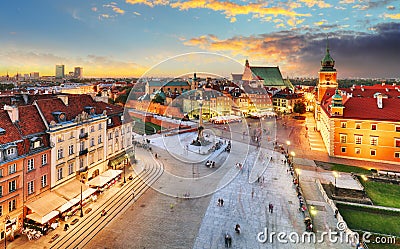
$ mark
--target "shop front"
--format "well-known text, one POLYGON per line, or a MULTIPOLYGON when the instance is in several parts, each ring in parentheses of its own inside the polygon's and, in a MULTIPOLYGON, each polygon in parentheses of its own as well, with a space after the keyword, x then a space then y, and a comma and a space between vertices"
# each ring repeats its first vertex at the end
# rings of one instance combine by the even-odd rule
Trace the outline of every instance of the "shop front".
POLYGON ((94 178, 87 183, 90 187, 96 188, 98 191, 102 192, 109 188, 113 185, 121 178, 122 170, 117 170, 109 169, 98 176, 94 178))
POLYGON ((58 208, 68 202, 68 201, 60 196, 53 192, 50 192, 45 194, 38 199, 32 202, 26 204, 27 210, 26 221, 23 227, 33 228, 37 230, 41 230, 43 231, 45 227, 49 227, 50 226, 54 228, 58 226, 57 220, 59 217, 59 211, 57 211, 58 208))

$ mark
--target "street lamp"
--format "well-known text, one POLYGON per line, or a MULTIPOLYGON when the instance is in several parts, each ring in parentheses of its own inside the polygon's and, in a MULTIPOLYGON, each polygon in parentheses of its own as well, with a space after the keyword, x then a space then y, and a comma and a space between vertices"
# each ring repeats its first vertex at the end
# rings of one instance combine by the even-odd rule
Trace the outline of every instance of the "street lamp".
POLYGON ((300 179, 301 169, 300 168, 296 168, 295 170, 297 175, 298 181, 299 186, 300 184, 300 179))
POLYGON ((289 149, 289 147, 291 143, 289 140, 286 142, 287 146, 287 153, 289 153, 288 151, 289 149))
POLYGON ((81 201, 80 199, 80 209, 81 213, 80 211, 80 217, 83 217, 83 208, 82 193, 82 184, 81 182, 81 186, 80 193, 81 191, 80 197, 81 201))
POLYGON ((333 172, 334 179, 334 183, 335 195, 337 191, 337 179, 339 176, 338 172, 334 171, 333 172))
POLYGON ((126 160, 128 159, 124 158, 124 168, 123 166, 124 172, 124 183, 126 183, 126 174, 125 170, 126 166, 126 160))
POLYGON ((292 158, 291 159, 292 165, 293 163, 293 161, 295 156, 295 152, 293 151, 290 153, 292 158))

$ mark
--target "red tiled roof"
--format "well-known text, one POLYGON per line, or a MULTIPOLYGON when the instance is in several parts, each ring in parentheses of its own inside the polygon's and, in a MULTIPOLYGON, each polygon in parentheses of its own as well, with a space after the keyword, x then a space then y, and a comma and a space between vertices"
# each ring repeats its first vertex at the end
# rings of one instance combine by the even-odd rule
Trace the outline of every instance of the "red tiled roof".
POLYGON ((19 126, 23 136, 26 136, 30 134, 33 134, 46 131, 46 127, 36 107, 32 105, 28 105, 30 106, 22 106, 18 107, 19 115, 19 126))
POLYGON ((23 139, 22 138, 19 133, 17 128, 16 127, 12 122, 6 110, 0 110, 0 128, 4 129, 6 134, 0 135, 0 144, 4 144, 19 140, 23 139))
MULTIPOLYGON (((383 108, 378 108, 376 98, 365 98, 352 97, 344 99, 344 109, 342 118, 347 119, 369 120, 384 121, 389 121, 400 122, 400 113, 399 109, 400 103, 400 99, 396 98, 383 98, 383 108)), ((332 99, 328 99, 322 106, 325 112, 329 115, 329 105, 332 99)))
POLYGON ((112 105, 102 102, 97 102, 92 99, 89 95, 68 95, 68 106, 65 105, 62 100, 58 98, 43 100, 38 100, 37 103, 45 118, 49 124, 52 120, 56 121, 52 113, 56 111, 60 111, 66 113, 66 120, 71 120, 75 118, 79 114, 83 112, 86 106, 90 106, 95 107, 95 114, 101 114, 105 110, 107 111, 107 115, 110 115, 120 113, 122 114, 123 110, 123 107, 112 105))

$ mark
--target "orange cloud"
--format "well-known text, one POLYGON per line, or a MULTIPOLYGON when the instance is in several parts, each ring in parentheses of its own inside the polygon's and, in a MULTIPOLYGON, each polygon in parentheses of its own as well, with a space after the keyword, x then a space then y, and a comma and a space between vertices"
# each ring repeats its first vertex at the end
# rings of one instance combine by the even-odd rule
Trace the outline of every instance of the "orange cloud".
POLYGON ((397 19, 400 19, 400 13, 394 14, 386 14, 385 12, 384 17, 386 18, 395 19, 399 20, 397 19))
MULTIPOLYGON (((229 1, 211 0, 191 0, 174 2, 170 3, 169 1, 165 0, 157 0, 153 1, 147 0, 126 0, 126 3, 135 4, 142 4, 147 5, 151 7, 158 5, 168 5, 173 8, 176 8, 182 11, 185 10, 202 8, 203 9, 208 9, 221 12, 232 22, 236 22, 236 15, 247 15, 249 14, 253 16, 253 18, 263 18, 266 16, 271 15, 278 16, 278 15, 294 17, 297 16, 312 16, 309 14, 304 14, 298 13, 290 9, 290 6, 286 9, 282 7, 266 7, 266 3, 259 2, 255 3, 250 3, 243 5, 238 4, 234 2, 229 1)), ((322 1, 316 1, 319 2, 324 2, 322 1)))
POLYGON ((133 5, 138 4, 142 4, 146 5, 150 7, 153 7, 157 5, 166 5, 170 2, 166 0, 152 0, 154 1, 148 0, 126 0, 126 3, 132 4, 133 5))
POLYGON ((332 5, 321 0, 302 0, 299 2, 302 2, 308 7, 318 6, 320 8, 327 8, 332 7, 332 5))

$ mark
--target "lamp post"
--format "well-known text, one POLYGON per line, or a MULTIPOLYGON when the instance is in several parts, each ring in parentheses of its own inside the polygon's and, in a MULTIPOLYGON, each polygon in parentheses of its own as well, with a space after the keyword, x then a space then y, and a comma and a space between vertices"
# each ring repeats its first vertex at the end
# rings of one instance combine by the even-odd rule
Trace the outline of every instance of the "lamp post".
POLYGON ((293 151, 289 154, 291 154, 291 162, 293 165, 294 155, 295 157, 295 152, 293 151))
POLYGON ((124 158, 124 168, 123 166, 124 172, 124 183, 126 183, 126 174, 125 170, 126 166, 126 160, 128 159, 124 158))
POLYGON ((339 176, 338 172, 334 171, 333 172, 334 180, 334 184, 335 196, 337 193, 337 181, 336 180, 339 176))
POLYGON ((287 146, 287 153, 289 153, 288 150, 289 152, 289 147, 291 143, 289 140, 286 142, 287 146))
POLYGON ((81 186, 80 193, 81 191, 80 197, 81 201, 80 199, 80 209, 81 213, 80 211, 80 217, 83 217, 83 208, 82 193, 82 184, 81 182, 81 186))
POLYGON ((298 180, 298 184, 300 185, 300 179, 301 169, 299 168, 297 168, 295 169, 298 180))

